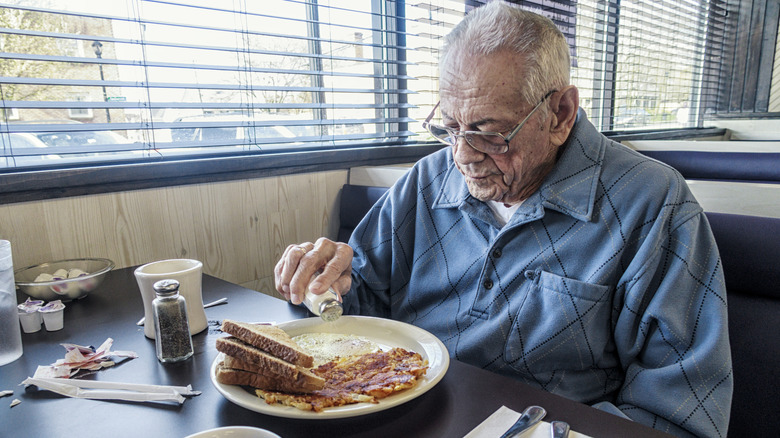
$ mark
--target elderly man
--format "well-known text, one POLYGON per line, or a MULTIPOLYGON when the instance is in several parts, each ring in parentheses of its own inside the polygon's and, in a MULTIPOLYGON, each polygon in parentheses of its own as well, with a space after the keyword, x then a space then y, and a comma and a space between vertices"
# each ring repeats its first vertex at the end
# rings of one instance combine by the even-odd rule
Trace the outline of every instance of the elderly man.
POLYGON ((319 293, 331 286, 343 294, 346 312, 396 319, 421 327, 440 337, 455 358, 680 436, 726 436, 732 391, 731 361, 727 333, 726 293, 718 254, 706 217, 678 172, 603 137, 578 108, 578 90, 569 83, 569 49, 563 36, 550 20, 499 1, 474 10, 448 35, 440 63, 440 125, 430 115, 424 124, 436 138, 450 146, 419 161, 374 207, 353 233, 349 246, 322 239, 288 247, 275 269, 276 288, 295 304, 300 302, 305 286, 318 269, 324 271, 313 279, 311 290, 319 293))

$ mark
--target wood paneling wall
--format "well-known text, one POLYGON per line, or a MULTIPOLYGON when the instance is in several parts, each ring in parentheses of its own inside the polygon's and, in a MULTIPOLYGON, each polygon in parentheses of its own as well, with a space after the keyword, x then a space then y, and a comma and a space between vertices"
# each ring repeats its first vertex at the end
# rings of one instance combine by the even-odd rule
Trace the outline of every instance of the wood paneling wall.
POLYGON ((0 238, 11 241, 15 268, 59 259, 89 257, 105 257, 113 260, 119 268, 170 258, 193 258, 203 261, 205 273, 273 295, 273 268, 287 244, 315 240, 321 236, 335 237, 338 226, 337 203, 341 187, 349 178, 346 170, 285 176, 112 193, 4 205, 0 206, 0 238))

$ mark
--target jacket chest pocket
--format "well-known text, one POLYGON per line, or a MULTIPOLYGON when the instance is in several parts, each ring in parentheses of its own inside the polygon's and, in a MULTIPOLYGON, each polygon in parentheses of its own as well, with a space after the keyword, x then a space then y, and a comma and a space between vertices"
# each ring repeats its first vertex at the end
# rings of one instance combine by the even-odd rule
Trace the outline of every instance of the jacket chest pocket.
POLYGON ((604 354, 610 339, 610 324, 611 298, 610 287, 579 281, 538 270, 526 272, 526 287, 530 288, 515 315, 505 348, 505 361, 518 371, 529 373, 548 372, 555 370, 583 370, 595 366, 604 354))

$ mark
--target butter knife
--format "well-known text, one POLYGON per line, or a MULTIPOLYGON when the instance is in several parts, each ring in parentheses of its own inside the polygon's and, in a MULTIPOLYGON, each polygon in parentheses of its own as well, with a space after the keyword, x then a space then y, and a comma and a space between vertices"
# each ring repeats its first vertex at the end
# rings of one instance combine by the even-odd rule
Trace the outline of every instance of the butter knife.
POLYGON ((537 406, 530 406, 523 412, 521 416, 500 438, 513 438, 515 437, 540 421, 546 414, 546 412, 544 408, 537 406))

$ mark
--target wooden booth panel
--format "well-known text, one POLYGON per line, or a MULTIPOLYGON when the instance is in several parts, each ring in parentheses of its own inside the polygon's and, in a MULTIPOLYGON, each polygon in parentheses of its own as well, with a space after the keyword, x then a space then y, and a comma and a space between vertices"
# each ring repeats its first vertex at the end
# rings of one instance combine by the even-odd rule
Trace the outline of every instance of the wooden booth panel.
POLYGON ((273 267, 288 244, 304 241, 313 241, 322 236, 335 237, 338 226, 337 202, 341 186, 347 182, 347 170, 215 183, 179 186, 2 205, 0 209, 0 238, 12 241, 15 268, 59 259, 87 257, 104 257, 112 259, 119 268, 169 258, 194 258, 204 262, 204 272, 273 295, 273 267))

